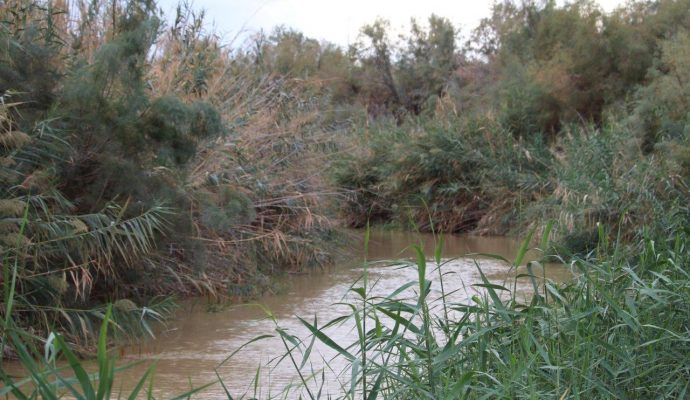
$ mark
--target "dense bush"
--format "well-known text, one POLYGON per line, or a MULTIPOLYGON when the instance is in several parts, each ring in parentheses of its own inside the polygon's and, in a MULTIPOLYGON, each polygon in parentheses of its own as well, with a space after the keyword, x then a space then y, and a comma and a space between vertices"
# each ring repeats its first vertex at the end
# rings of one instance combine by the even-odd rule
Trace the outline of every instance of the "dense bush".
POLYGON ((0 237, 4 292, 8 296, 9 267, 14 265, 16 274, 14 322, 42 334, 53 328, 70 334, 69 339, 88 346, 100 313, 91 309, 109 301, 133 305, 114 315, 118 322, 148 327, 147 318, 160 319, 170 310, 169 303, 154 300, 159 295, 206 293, 220 297, 233 295, 226 286, 249 279, 260 270, 275 272, 320 266, 330 261, 320 236, 328 236, 330 222, 315 212, 318 185, 295 187, 292 177, 272 169, 289 170, 292 160, 312 154, 312 147, 293 155, 294 146, 312 139, 296 131, 311 123, 307 114, 314 108, 273 78, 255 77, 252 69, 230 69, 233 54, 222 49, 215 36, 201 34, 202 17, 181 6, 172 30, 163 29, 163 19, 152 0, 56 4, 25 0, 13 0, 0 6, 0 180, 0 237), (282 124, 280 141, 291 151, 270 147, 252 148, 267 137, 254 140, 257 131, 282 124), (279 112, 266 118, 262 110, 274 106, 279 112), (303 236, 315 234, 309 242, 303 236))
MULTIPOLYGON (((334 183, 352 193, 344 215, 351 226, 363 226, 367 220, 451 232, 503 233, 521 229, 535 221, 558 220, 563 254, 591 251, 597 222, 606 223, 629 239, 644 230, 661 228, 666 221, 664 209, 677 209, 686 197, 689 176, 687 167, 688 93, 687 61, 690 6, 686 0, 628 4, 607 15, 590 2, 578 1, 561 6, 553 2, 496 3, 491 17, 482 21, 463 50, 456 52, 457 71, 443 75, 448 88, 426 117, 397 117, 397 127, 381 119, 355 131, 354 140, 360 148, 335 166, 334 183)), ((417 74, 431 66, 411 66, 417 54, 428 54, 428 42, 439 33, 426 34, 414 24, 408 47, 397 48, 398 58, 392 57, 396 48, 386 35, 384 23, 379 22, 362 31, 375 50, 371 55, 391 92, 403 93, 401 82, 433 82, 417 74)), ((446 33, 445 24, 431 18, 431 27, 446 33)))

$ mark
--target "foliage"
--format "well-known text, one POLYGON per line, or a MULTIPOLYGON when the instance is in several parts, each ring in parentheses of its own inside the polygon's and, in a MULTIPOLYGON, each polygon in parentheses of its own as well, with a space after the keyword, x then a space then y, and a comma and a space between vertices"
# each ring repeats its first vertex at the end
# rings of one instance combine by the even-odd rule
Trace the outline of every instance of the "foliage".
MULTIPOLYGON (((27 307, 54 304, 82 311, 106 301, 127 300, 142 304, 159 293, 224 292, 224 281, 236 286, 270 271, 323 265, 330 259, 326 246, 331 230, 324 193, 341 192, 348 201, 343 213, 348 225, 362 227, 369 221, 450 232, 502 233, 524 229, 537 220, 556 219, 561 255, 585 254, 593 249, 597 223, 605 223, 627 240, 668 225, 667 209, 682 215, 688 185, 687 124, 687 1, 678 0, 628 4, 607 15, 591 2, 577 1, 563 5, 552 2, 498 2, 462 48, 457 43, 458 32, 449 20, 432 15, 426 25, 413 20, 409 32, 396 41, 384 19, 364 27, 359 41, 346 51, 284 27, 254 37, 249 47, 232 49, 222 45, 216 35, 204 31, 204 15, 181 5, 168 28, 153 2, 142 0, 64 4, 14 0, 1 10, 0 89, 2 94, 1 231, 4 256, 11 261, 28 252, 32 256, 21 262, 19 297, 27 307), (146 276, 161 282, 158 288, 139 287, 146 276), (332 183, 322 177, 333 160, 332 183), (27 222, 19 235, 22 212, 27 222)), ((79 326, 52 309, 52 318, 16 317, 18 323, 32 325, 39 319, 79 326)))
POLYGON ((416 115, 429 107, 429 102, 444 95, 451 76, 456 67, 456 33, 453 24, 447 19, 433 15, 428 20, 429 27, 427 31, 414 20, 412 22, 411 33, 407 40, 407 47, 402 54, 397 67, 401 91, 406 99, 406 107, 416 115))
POLYGON ((89 348, 102 303, 128 304, 113 314, 119 324, 130 325, 122 331, 152 333, 148 322, 164 319, 171 311, 170 302, 157 296, 204 294, 225 297, 226 284, 240 283, 261 269, 268 271, 325 265, 329 259, 322 242, 304 239, 313 232, 328 237, 328 221, 313 211, 317 204, 310 188, 293 184, 302 177, 273 176, 258 167, 258 159, 286 170, 290 161, 312 152, 311 148, 290 158, 289 151, 275 149, 271 157, 238 147, 238 156, 223 171, 206 164, 223 145, 253 146, 251 125, 263 130, 261 109, 275 103, 277 113, 271 117, 277 124, 285 124, 285 139, 306 125, 297 121, 309 109, 294 96, 272 101, 284 88, 272 78, 250 78, 251 71, 231 68, 231 53, 224 50, 215 36, 202 33, 203 17, 181 6, 171 30, 164 30, 162 16, 152 1, 143 0, 41 3, 29 0, 15 0, 0 9, 1 66, 0 71, 0 179, 0 236, 4 264, 17 264, 16 306, 12 316, 18 325, 44 335, 55 328, 84 350, 89 348), (250 131, 239 138, 237 127, 250 131), (231 126, 235 137, 227 138, 231 126))
POLYGON ((482 21, 462 50, 456 51, 457 64, 443 72, 441 81, 415 74, 431 66, 413 63, 419 53, 425 61, 445 58, 429 56, 431 37, 450 37, 450 26, 431 17, 431 33, 425 33, 414 23, 407 47, 396 47, 387 36, 383 21, 364 29, 372 47, 368 57, 393 79, 381 79, 404 96, 405 73, 414 82, 444 82, 446 89, 421 117, 396 118, 396 127, 381 119, 353 129, 356 148, 334 165, 334 184, 349 191, 349 203, 342 213, 349 225, 363 227, 367 220, 429 230, 432 225, 446 232, 502 233, 523 230, 535 221, 558 220, 557 236, 563 239, 559 252, 564 255, 591 250, 597 222, 606 223, 629 240, 646 230, 662 228, 667 209, 678 209, 687 195, 687 77, 687 1, 633 2, 606 15, 592 2, 578 1, 560 6, 555 2, 525 2, 518 4, 508 1, 495 4, 492 16, 482 21))
POLYGON ((417 129, 397 128, 395 133, 388 133, 389 127, 384 126, 372 136, 369 144, 371 151, 366 155, 338 165, 335 174, 336 184, 352 191, 351 220, 354 226, 365 223, 367 215, 374 218, 383 217, 424 230, 435 228, 445 232, 460 232, 474 230, 500 232, 515 223, 514 216, 505 215, 521 203, 543 195, 550 186, 548 167, 552 162, 552 156, 541 141, 528 142, 515 139, 498 124, 488 120, 429 122, 417 129))

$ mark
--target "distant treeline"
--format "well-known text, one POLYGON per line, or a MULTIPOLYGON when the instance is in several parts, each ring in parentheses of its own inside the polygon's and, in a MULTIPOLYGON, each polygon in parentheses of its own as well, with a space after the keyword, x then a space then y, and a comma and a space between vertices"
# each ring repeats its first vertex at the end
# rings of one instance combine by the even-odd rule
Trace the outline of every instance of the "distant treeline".
MULTIPOLYGON (((646 144, 651 146, 660 132, 653 131, 666 123, 637 92, 652 81, 656 75, 665 74, 680 60, 690 25, 690 2, 674 0, 631 2, 609 13, 602 11, 594 1, 572 1, 560 6, 554 1, 498 2, 493 7, 491 16, 482 20, 479 26, 469 32, 460 32, 449 19, 433 15, 425 22, 412 20, 409 33, 393 37, 387 21, 378 20, 362 29, 358 40, 346 49, 305 37, 300 32, 284 27, 277 28, 269 35, 260 32, 235 56, 247 62, 255 62, 258 71, 307 80, 326 88, 334 103, 355 103, 365 106, 371 116, 390 115, 402 120, 405 115, 432 115, 441 108, 463 115, 490 112, 518 137, 540 134, 555 136, 569 123, 593 123, 600 126, 613 107, 634 106, 644 124, 646 144)), ((667 99, 662 107, 677 110, 682 106, 667 99)))

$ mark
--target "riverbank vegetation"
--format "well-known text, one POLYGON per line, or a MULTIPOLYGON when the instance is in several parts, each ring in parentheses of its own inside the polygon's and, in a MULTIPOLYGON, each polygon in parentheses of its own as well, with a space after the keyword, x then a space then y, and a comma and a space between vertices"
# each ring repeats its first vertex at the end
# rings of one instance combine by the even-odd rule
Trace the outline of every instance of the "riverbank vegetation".
POLYGON ((315 157, 329 141, 316 127, 316 107, 296 97, 292 84, 283 78, 250 74, 250 67, 237 67, 218 41, 201 33, 201 18, 181 7, 174 25, 165 27, 153 1, 102 2, 55 2, 9 1, 0 8, 2 42, 0 71, 2 160, 1 233, 5 296, 11 285, 10 266, 17 266, 13 320, 21 327, 31 327, 42 336, 54 329, 64 332, 76 343, 89 347, 103 314, 98 305, 113 302, 116 322, 139 321, 149 330, 147 321, 163 319, 170 311, 169 302, 158 297, 204 295, 221 298, 251 296, 270 289, 272 272, 317 268, 329 262, 328 240, 332 223, 316 207, 322 194, 318 176, 309 176, 315 157))
POLYGON ((334 176, 338 185, 352 190, 350 205, 344 215, 351 226, 360 227, 372 221, 425 230, 435 227, 445 232, 472 232, 499 235, 522 230, 535 221, 558 220, 558 235, 568 251, 585 253, 595 245, 597 222, 621 229, 628 240, 642 229, 653 229, 687 221, 688 172, 687 145, 687 89, 688 3, 663 1, 646 4, 638 3, 606 15, 588 2, 576 2, 560 7, 553 3, 523 5, 499 4, 469 39, 466 48, 458 51, 438 40, 445 31, 431 18, 427 32, 414 30, 401 47, 380 43, 381 37, 369 37, 374 45, 388 49, 388 54, 373 53, 370 58, 387 58, 382 76, 392 75, 405 102, 390 107, 391 119, 354 130, 359 151, 338 162, 334 176), (410 88, 405 84, 425 82, 436 72, 444 75, 442 89, 410 88), (451 68, 441 62, 443 49, 456 54, 451 68), (400 106, 407 110, 402 119, 393 118, 400 106), (424 107, 411 100, 422 95, 424 107))
MULTIPOLYGON (((513 261, 504 260, 506 267, 516 270, 516 278, 500 282, 491 281, 476 264, 481 279, 469 289, 443 285, 449 274, 457 273, 442 257, 442 239, 431 262, 418 246, 418 259, 390 268, 411 268, 417 270, 419 279, 388 292, 377 294, 377 280, 369 278, 366 265, 361 279, 354 283, 345 301, 351 312, 328 321, 300 319, 312 334, 308 337, 295 337, 278 326, 274 334, 283 336, 290 345, 285 357, 294 358, 295 369, 299 364, 301 383, 274 397, 328 398, 328 389, 342 387, 335 398, 471 399, 494 398, 528 399, 541 398, 593 398, 591 399, 687 397, 690 373, 687 324, 683 321, 689 316, 687 266, 690 259, 687 229, 668 229, 669 241, 641 240, 632 249, 608 240, 607 231, 602 226, 596 250, 586 258, 576 257, 568 264, 575 276, 572 281, 559 284, 543 277, 542 263, 530 260, 524 268, 525 256, 533 231, 527 237, 513 261), (334 369, 339 383, 325 382, 321 371, 308 368, 315 340, 329 347, 349 365, 343 370, 334 369), (336 326, 354 330, 353 341, 343 343, 329 336, 336 326), (527 300, 517 292, 517 279, 527 280, 534 290, 527 300), (468 293, 465 301, 449 300, 447 296, 464 290, 468 293)), ((539 247, 546 248, 548 233, 541 238, 539 247)), ((329 359, 325 371, 332 371, 336 363, 329 359)))
POLYGON ((3 267, 2 348, 12 356, 11 334, 41 344, 54 331, 62 333, 75 350, 96 350, 98 331, 110 302, 115 336, 151 332, 151 322, 165 319, 173 307, 170 296, 202 295, 222 299, 254 296, 270 289, 273 275, 322 267, 332 262, 336 226, 363 227, 370 223, 399 228, 452 233, 545 235, 545 255, 570 262, 578 278, 562 287, 541 281, 531 305, 499 300, 492 293, 506 290, 484 283, 488 297, 454 307, 466 314, 459 320, 440 320, 438 341, 432 337, 423 284, 417 304, 364 299, 362 314, 383 313, 420 340, 414 343, 392 331, 362 330, 361 340, 389 364, 359 365, 364 390, 403 398, 493 395, 507 397, 683 397, 687 378, 684 320, 690 188, 690 3, 685 0, 632 1, 607 14, 590 1, 498 2, 477 28, 463 33, 441 15, 411 23, 410 31, 397 37, 384 19, 363 27, 359 39, 347 49, 315 40, 285 26, 255 34, 245 43, 229 45, 205 27, 204 14, 181 5, 174 16, 164 16, 152 0, 60 1, 11 0, 0 4, 0 237, 3 267), (403 325, 396 313, 420 313, 424 326, 403 325))

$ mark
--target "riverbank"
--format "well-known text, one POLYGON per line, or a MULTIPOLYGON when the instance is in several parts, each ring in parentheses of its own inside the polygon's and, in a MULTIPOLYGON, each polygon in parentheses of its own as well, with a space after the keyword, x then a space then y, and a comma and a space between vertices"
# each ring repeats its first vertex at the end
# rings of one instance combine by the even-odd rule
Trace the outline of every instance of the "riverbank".
MULTIPOLYGON (((251 297, 271 289, 271 276, 322 268, 332 262, 331 246, 337 237, 324 205, 331 192, 318 169, 331 141, 324 131, 308 132, 320 123, 314 117, 318 104, 305 105, 297 84, 277 76, 258 76, 250 65, 234 65, 235 55, 203 31, 202 17, 186 6, 179 9, 175 26, 163 28, 163 15, 153 2, 131 0, 112 3, 52 2, 13 0, 0 6, 0 257, 3 264, 1 320, 29 333, 39 347, 52 332, 59 332, 82 354, 97 349, 98 331, 108 304, 113 304, 112 316, 120 328, 110 336, 130 340, 150 334, 152 324, 165 319, 173 312, 173 297, 205 296, 220 301, 240 297, 251 297), (198 75, 199 67, 210 75, 198 75)), ((8 342, 4 326, 2 343, 8 342)))

